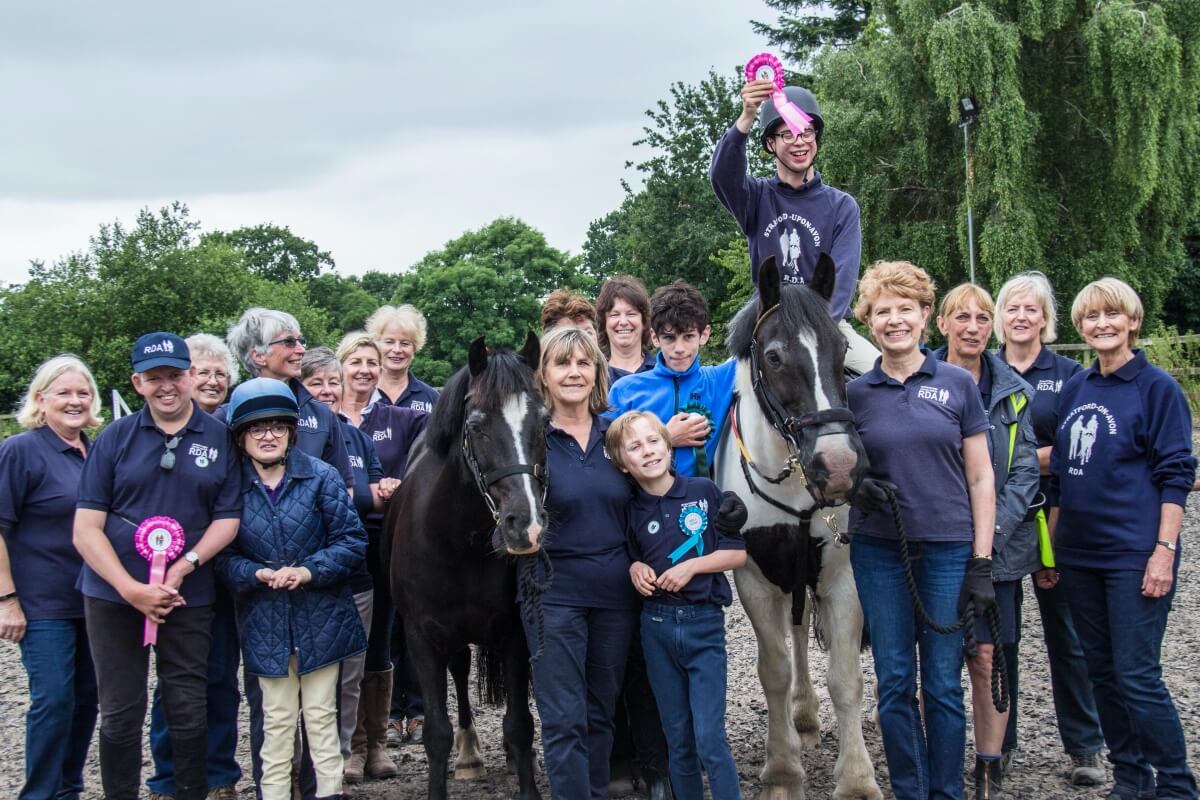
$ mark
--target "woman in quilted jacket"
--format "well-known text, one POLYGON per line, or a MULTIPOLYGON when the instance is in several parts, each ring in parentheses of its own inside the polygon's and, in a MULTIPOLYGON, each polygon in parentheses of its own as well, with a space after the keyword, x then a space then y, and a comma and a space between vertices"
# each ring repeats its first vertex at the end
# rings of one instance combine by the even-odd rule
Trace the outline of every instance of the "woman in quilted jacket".
POLYGON ((218 556, 217 572, 235 593, 245 670, 258 677, 262 689, 264 717, 263 771, 260 789, 263 800, 288 800, 292 797, 291 770, 297 720, 301 705, 320 798, 341 798, 343 770, 336 705, 339 661, 366 650, 366 636, 352 597, 349 579, 364 563, 368 539, 337 470, 291 446, 296 441, 297 401, 288 385, 270 378, 257 378, 236 387, 226 417, 243 457, 243 514, 237 539, 218 556))

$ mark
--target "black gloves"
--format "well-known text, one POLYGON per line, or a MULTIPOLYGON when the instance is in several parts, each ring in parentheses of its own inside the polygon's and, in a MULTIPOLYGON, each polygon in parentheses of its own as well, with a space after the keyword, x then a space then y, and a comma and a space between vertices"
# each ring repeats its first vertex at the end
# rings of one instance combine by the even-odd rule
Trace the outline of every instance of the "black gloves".
POLYGON ((992 577, 992 559, 973 557, 968 562, 958 601, 957 612, 960 619, 968 603, 973 602, 975 616, 983 617, 988 609, 996 605, 996 601, 992 577))
POLYGON ((888 508, 888 496, 896 492, 896 486, 890 482, 868 478, 863 478, 850 502, 853 507, 864 513, 870 513, 888 508))
POLYGON ((739 533, 747 521, 748 515, 746 506, 737 494, 731 491, 727 491, 722 494, 721 504, 716 517, 716 527, 722 531, 733 533, 739 533))

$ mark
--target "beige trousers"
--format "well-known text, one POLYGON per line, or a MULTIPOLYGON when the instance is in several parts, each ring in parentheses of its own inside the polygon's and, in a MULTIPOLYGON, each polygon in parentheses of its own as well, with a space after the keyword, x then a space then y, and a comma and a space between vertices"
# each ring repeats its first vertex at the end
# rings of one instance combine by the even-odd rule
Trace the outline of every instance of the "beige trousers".
POLYGON ((317 796, 340 795, 342 788, 343 766, 338 733, 337 696, 339 685, 339 665, 335 663, 303 675, 297 675, 296 657, 289 658, 289 674, 281 678, 260 677, 264 718, 264 742, 261 753, 263 769, 262 792, 264 800, 291 800, 291 774, 299 712, 302 707, 310 752, 317 781, 317 796))

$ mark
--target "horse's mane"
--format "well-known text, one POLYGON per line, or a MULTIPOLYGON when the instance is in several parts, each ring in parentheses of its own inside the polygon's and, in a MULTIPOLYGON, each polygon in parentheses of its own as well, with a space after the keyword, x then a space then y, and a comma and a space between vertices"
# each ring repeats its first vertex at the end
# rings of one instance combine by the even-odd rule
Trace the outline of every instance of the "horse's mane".
POLYGON ((513 351, 499 348, 490 352, 486 368, 478 377, 472 378, 468 367, 463 367, 449 379, 431 413, 425 434, 431 450, 443 456, 461 442, 468 395, 474 408, 487 412, 497 411, 509 397, 523 392, 538 395, 531 370, 513 351))
MULTIPOLYGON (((828 302, 807 286, 785 283, 781 288, 778 314, 780 314, 787 330, 813 329, 817 334, 819 339, 835 341, 839 333, 831 317, 828 302)), ((738 359, 749 359, 751 343, 758 318, 760 302, 756 293, 730 322, 726 342, 731 354, 738 359)))

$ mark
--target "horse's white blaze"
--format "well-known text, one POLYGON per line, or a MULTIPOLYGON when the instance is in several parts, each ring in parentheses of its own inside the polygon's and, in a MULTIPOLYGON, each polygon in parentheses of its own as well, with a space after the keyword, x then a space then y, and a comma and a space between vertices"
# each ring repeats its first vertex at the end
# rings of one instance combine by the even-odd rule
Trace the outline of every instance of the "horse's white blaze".
MULTIPOLYGON (((848 491, 851 482, 849 476, 857 458, 847 435, 842 432, 818 437, 814 447, 814 453, 824 455, 827 467, 831 470, 831 486, 848 491)), ((810 330, 803 330, 796 336, 800 344, 809 354, 813 367, 814 400, 818 411, 826 410, 833 407, 833 402, 823 383, 818 364, 818 344, 814 332, 810 330)))
MULTIPOLYGON (((517 464, 528 464, 524 451, 521 433, 525 419, 528 413, 529 400, 525 392, 507 399, 502 411, 503 417, 512 431, 517 464)), ((537 503, 532 482, 532 476, 526 473, 520 473, 520 477, 529 506, 530 520, 531 526, 537 525, 538 516, 537 511, 537 503)))
POLYGON ((834 407, 823 385, 819 368, 818 344, 814 332, 810 330, 801 330, 797 337, 798 342, 808 352, 813 368, 813 383, 816 407, 819 412, 834 407))

